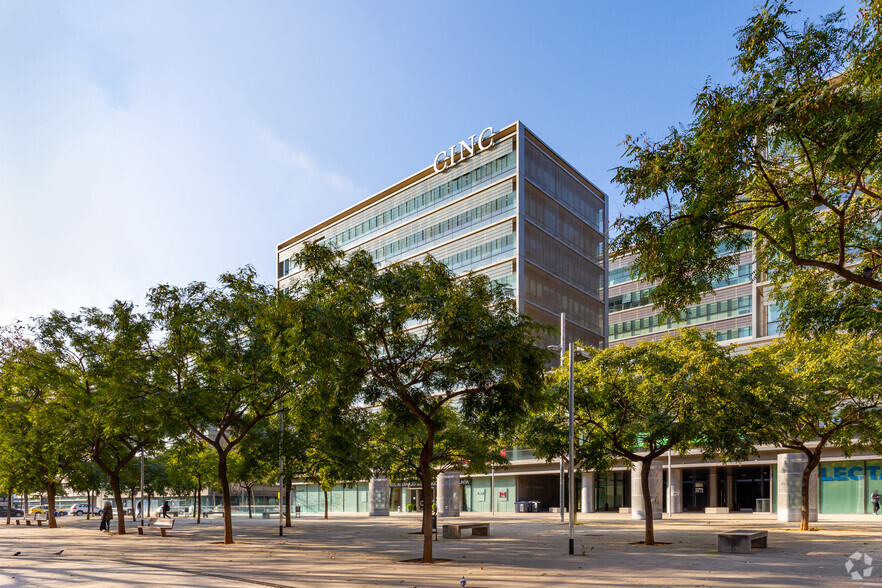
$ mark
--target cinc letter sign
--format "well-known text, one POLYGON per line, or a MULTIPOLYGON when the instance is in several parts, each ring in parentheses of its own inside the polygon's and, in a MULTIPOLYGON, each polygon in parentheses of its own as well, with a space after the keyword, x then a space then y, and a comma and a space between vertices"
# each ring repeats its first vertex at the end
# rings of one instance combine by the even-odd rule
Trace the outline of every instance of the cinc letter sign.
POLYGON ((473 135, 469 137, 467 141, 460 141, 458 145, 450 146, 448 150, 442 151, 437 154, 434 163, 434 168, 436 172, 440 172, 483 150, 493 146, 493 127, 487 127, 478 135, 473 135), (475 143, 476 136, 479 140, 475 143))

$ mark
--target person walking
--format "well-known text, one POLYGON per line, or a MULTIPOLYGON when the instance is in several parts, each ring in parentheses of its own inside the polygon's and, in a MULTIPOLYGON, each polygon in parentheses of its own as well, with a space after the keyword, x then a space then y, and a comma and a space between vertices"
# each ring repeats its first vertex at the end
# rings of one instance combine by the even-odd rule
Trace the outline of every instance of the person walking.
POLYGON ((170 509, 169 501, 165 500, 163 505, 162 508, 162 514, 163 518, 168 518, 168 513, 170 509))
POLYGON ((113 510, 111 502, 108 500, 104 502, 104 506, 101 512, 101 518, 100 531, 110 533, 110 522, 113 518, 113 510))
POLYGON ((872 503, 873 503, 874 515, 878 515, 880 504, 880 495, 877 488, 873 493, 871 497, 872 503))
POLYGON ((138 501, 137 506, 137 517, 140 518, 141 518, 142 514, 142 502, 140 501, 138 501))

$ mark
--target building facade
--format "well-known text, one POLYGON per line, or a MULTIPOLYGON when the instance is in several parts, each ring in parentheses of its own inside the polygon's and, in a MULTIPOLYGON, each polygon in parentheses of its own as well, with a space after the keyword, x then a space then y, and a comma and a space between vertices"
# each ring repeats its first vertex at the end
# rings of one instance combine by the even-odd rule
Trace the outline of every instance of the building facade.
MULTIPOLYGON (((458 274, 477 272, 511 287, 518 309, 541 323, 559 327, 561 312, 566 314, 566 339, 596 346, 605 345, 607 306, 606 293, 608 216, 605 195, 519 121, 495 131, 491 126, 437 153, 426 168, 326 220, 278 244, 276 251, 278 289, 288 288, 304 275, 292 259, 307 242, 331 243, 345 251, 366 250, 380 267, 432 255, 458 274)), ((516 499, 540 501, 547 507, 559 506, 557 464, 540 463, 524 450, 513 450, 513 465, 503 475, 476 476, 462 482, 461 509, 514 511, 516 499)), ((334 490, 329 499, 332 509, 344 511, 368 510, 369 487, 334 490)), ((392 488, 390 494, 391 510, 418 508, 424 501, 417 488, 392 488)), ((296 487, 294 502, 306 512, 323 509, 323 493, 307 484, 296 487)))
MULTIPOLYGON (((679 322, 661 320, 651 301, 652 284, 632 276, 631 266, 635 255, 618 256, 610 262, 609 283, 609 346, 632 345, 640 341, 654 341, 672 333, 679 327, 694 327, 703 331, 715 331, 718 343, 737 345, 735 353, 744 353, 752 347, 769 343, 779 336, 779 308, 770 299, 769 285, 754 270, 753 250, 720 251, 720 255, 737 256, 729 277, 714 285, 714 290, 704 295, 698 304, 687 308, 679 322)), ((757 447, 759 455, 744 463, 730 464, 702 462, 699 455, 671 456, 671 466, 660 462, 655 487, 659 494, 658 502, 667 512, 669 499, 673 512, 692 511, 720 512, 745 511, 777 513, 779 520, 800 520, 800 478, 806 456, 771 446, 757 447)), ((814 514, 872 514, 871 494, 882 488, 882 462, 877 454, 862 454, 846 458, 833 447, 826 450, 813 481, 811 503, 814 514)), ((595 505, 627 509, 635 481, 631 480, 632 472, 622 469, 599 478, 592 489, 595 505)))

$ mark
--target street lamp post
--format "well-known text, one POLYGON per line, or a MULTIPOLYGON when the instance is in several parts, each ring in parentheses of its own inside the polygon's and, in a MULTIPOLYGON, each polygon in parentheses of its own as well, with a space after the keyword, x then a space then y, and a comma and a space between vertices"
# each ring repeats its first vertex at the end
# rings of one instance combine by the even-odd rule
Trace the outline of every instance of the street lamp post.
MULTIPOLYGON (((141 521, 141 526, 144 526, 144 522, 143 518, 144 508, 143 502, 144 498, 144 451, 142 446, 141 450, 140 461, 140 487, 139 502, 141 506, 139 514, 141 521)), ((91 504, 89 507, 91 508, 91 504)))
POLYGON ((574 556, 574 508, 575 504, 574 499, 574 379, 575 347, 574 343, 569 343, 569 392, 568 397, 569 423, 569 438, 568 459, 569 465, 568 496, 569 504, 568 508, 569 522, 569 554, 574 556))
POLYGON ((283 475, 284 465, 283 440, 284 436, 283 413, 282 411, 281 400, 279 400, 279 445, 279 498, 278 502, 279 508, 279 536, 282 537, 284 525, 282 507, 283 495, 284 497, 283 489, 284 473, 283 475))
MULTIPOLYGON (((574 556, 575 493, 574 466, 574 384, 574 366, 576 353, 583 350, 577 349, 576 344, 571 342, 569 345, 568 372, 568 469, 569 476, 568 483, 568 489, 569 539, 569 554, 574 556)), ((558 349, 558 346, 549 345, 548 349, 558 349)), ((560 345, 559 349, 565 349, 564 345, 560 345)), ((563 363, 563 354, 560 362, 563 363)), ((561 510, 561 517, 564 517, 561 510)))

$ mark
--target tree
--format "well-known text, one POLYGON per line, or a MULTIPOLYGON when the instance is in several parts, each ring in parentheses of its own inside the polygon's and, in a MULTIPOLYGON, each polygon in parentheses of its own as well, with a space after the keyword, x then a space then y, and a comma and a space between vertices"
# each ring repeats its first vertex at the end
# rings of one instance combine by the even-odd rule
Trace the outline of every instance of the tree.
POLYGON ((677 319, 688 304, 694 304, 718 281, 726 278, 739 259, 719 252, 754 246, 757 272, 771 280, 773 298, 783 306, 782 322, 789 328, 802 331, 816 328, 860 330, 882 328, 882 227, 879 222, 882 199, 882 55, 882 9, 877 2, 868 2, 854 28, 845 27, 842 9, 801 27, 788 23, 793 14, 788 0, 769 1, 737 32, 736 83, 725 86, 708 85, 696 96, 693 121, 657 142, 630 136, 625 139, 627 164, 616 168, 615 181, 624 186, 625 202, 648 212, 620 217, 615 223, 620 232, 612 249, 637 255, 631 272, 656 284, 651 297, 667 318, 677 319))
POLYGON ((26 473, 21 485, 24 491, 30 490, 28 482, 36 479, 47 495, 49 528, 57 528, 55 513, 55 498, 59 487, 75 466, 84 458, 82 432, 78 427, 77 410, 60 391, 64 389, 64 384, 58 376, 56 355, 40 350, 30 341, 23 339, 4 348, 0 378, 0 402, 4 406, 3 417, 0 421, 0 453, 13 463, 15 468, 26 473))
MULTIPOLYGON (((152 324, 146 316, 135 312, 132 302, 115 301, 108 312, 95 308, 83 308, 80 313, 69 315, 56 311, 36 321, 37 340, 56 357, 55 368, 71 405, 78 408, 77 420, 82 429, 84 449, 108 478, 118 513, 125 512, 119 477, 139 453, 159 441, 169 430, 170 422, 162 419, 157 388, 158 384, 157 361, 151 345, 152 324)), ((118 534, 126 534, 125 516, 117 516, 118 534)))
POLYGON ((229 477, 232 482, 238 484, 246 493, 249 518, 253 518, 253 489, 255 484, 269 482, 278 468, 278 444, 275 448, 269 449, 266 442, 269 436, 270 419, 265 419, 256 427, 252 431, 229 457, 229 477))
POLYGON ((212 289, 200 282, 184 287, 164 285, 152 289, 148 295, 153 317, 164 333, 159 355, 168 379, 163 397, 166 414, 174 420, 184 423, 191 433, 212 447, 218 455, 217 479, 223 496, 224 516, 224 543, 233 543, 230 485, 227 458, 259 422, 279 412, 279 403, 295 389, 299 363, 282 367, 274 358, 276 337, 281 330, 297 330, 294 314, 297 306, 282 293, 257 282, 254 268, 245 268, 234 274, 222 274, 219 288, 212 289))
MULTIPOLYGON (((649 476, 652 462, 670 450, 681 453, 699 446, 707 455, 721 452, 728 457, 745 458, 753 448, 750 438, 742 435, 729 408, 739 389, 732 385, 735 373, 727 350, 717 345, 710 333, 701 333, 694 329, 683 329, 679 333, 656 342, 641 341, 634 346, 619 346, 602 350, 588 349, 589 359, 574 365, 575 421, 580 437, 587 439, 595 460, 594 467, 603 469, 612 455, 640 465, 640 480, 645 516, 645 545, 655 544, 649 476)), ((553 394, 567 396, 569 382, 568 363, 549 375, 548 384, 553 394)))
POLYGON ((871 446, 877 454, 882 448, 879 432, 882 421, 882 342, 878 337, 830 333, 810 339, 791 337, 755 349, 745 358, 747 386, 751 394, 741 405, 751 420, 751 428, 759 441, 800 452, 809 459, 801 479, 802 504, 800 530, 809 530, 809 478, 819 464, 825 447, 834 446, 848 456, 857 448, 871 446))
POLYGON ((87 497, 87 503, 90 507, 86 512, 86 519, 89 520, 92 514, 92 507, 94 502, 94 498, 107 480, 106 476, 97 465, 90 461, 85 461, 75 464, 68 476, 68 486, 72 491, 80 493, 86 493, 87 497))
MULTIPOLYGON (((448 406, 438 412, 437 421, 442 424, 435 435, 430 464, 435 475, 449 471, 458 471, 464 475, 486 473, 492 467, 502 467, 509 462, 502 452, 503 447, 498 436, 472 426, 464 420, 458 411, 448 406)), ((374 416, 369 425, 369 434, 372 464, 375 471, 386 474, 391 482, 410 485, 420 484, 421 477, 420 462, 426 438, 425 427, 410 411, 385 411, 374 416)), ((429 505, 431 495, 423 494, 425 503, 429 505)))
POLYGON ((202 490, 207 487, 215 486, 218 468, 217 463, 217 454, 212 447, 205 443, 199 438, 191 434, 186 434, 177 439, 166 451, 161 454, 161 463, 165 469, 168 487, 180 495, 190 492, 194 493, 194 514, 197 524, 201 523, 201 516, 202 490))
MULTIPOLYGON (((545 352, 535 346, 535 323, 517 312, 508 290, 482 275, 455 276, 441 263, 429 258, 417 263, 397 264, 379 270, 368 253, 359 250, 350 256, 321 245, 307 244, 296 260, 311 276, 294 291, 304 302, 307 331, 319 335, 320 339, 312 341, 320 356, 331 357, 361 377, 358 390, 361 402, 397 414, 409 412, 420 422, 424 432, 419 460, 420 478, 424 496, 430 496, 434 474, 432 463, 436 438, 445 427, 444 410, 455 403, 464 421, 491 434, 518 419, 540 386, 545 352)), ((432 563, 431 510, 423 510, 424 541, 422 562, 432 563)))

